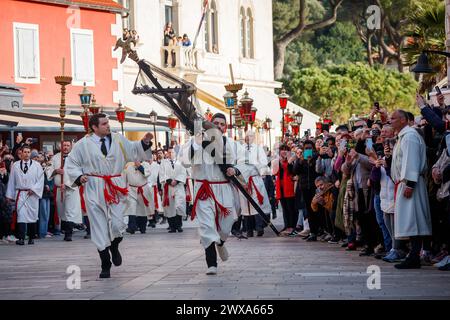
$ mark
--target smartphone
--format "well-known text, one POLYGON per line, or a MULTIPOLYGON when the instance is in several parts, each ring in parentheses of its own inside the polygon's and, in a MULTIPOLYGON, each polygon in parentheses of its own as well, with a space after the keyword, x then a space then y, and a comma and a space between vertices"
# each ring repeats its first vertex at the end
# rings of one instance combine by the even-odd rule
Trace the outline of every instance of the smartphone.
POLYGON ((22 133, 20 132, 18 132, 17 135, 22 137, 22 133))
POLYGON ((440 86, 435 86, 435 89, 438 95, 441 95, 442 93, 439 87, 440 86))
POLYGON ((372 150, 373 148, 373 142, 371 138, 367 138, 369 139, 366 139, 366 145, 367 149, 372 150))
POLYGON ((375 108, 378 110, 380 110, 379 102, 377 100, 374 104, 375 108))
POLYGON ((347 143, 347 141, 345 140, 341 140, 340 143, 340 149, 342 149, 346 147, 347 143))
POLYGON ((303 151, 303 155, 304 159, 308 159, 308 157, 312 157, 313 153, 312 149, 308 149, 303 151))

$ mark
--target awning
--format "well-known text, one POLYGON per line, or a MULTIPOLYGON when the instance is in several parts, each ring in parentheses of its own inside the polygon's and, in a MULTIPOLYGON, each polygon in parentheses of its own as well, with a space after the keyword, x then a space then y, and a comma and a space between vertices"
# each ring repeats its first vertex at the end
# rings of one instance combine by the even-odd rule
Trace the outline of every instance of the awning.
MULTIPOLYGON (((58 114, 52 114, 25 112, 17 112, 6 110, 0 110, 0 114, 2 121, 0 121, 0 131, 11 131, 9 130, 31 131, 56 132, 60 130, 60 118, 58 114)), ((124 131, 131 132, 145 132, 153 130, 153 126, 146 115, 135 113, 134 116, 127 115, 124 125, 124 131)), ((84 132, 84 127, 81 120, 79 111, 68 111, 68 113, 64 119, 65 123, 64 128, 66 132, 84 132)), ((121 126, 115 115, 109 115, 110 124, 112 131, 121 131, 121 126)), ((156 126, 156 131, 169 131, 167 123, 164 119, 160 119, 156 126)))

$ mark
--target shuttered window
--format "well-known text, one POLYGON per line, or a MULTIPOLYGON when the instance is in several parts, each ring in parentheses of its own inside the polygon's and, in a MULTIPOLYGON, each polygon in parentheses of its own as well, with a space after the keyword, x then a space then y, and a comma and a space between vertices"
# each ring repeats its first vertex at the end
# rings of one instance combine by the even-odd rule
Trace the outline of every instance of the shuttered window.
POLYGON ((39 48, 39 29, 38 25, 33 24, 15 23, 13 24, 14 36, 15 64, 15 82, 22 83, 40 83, 40 71, 39 48))
POLYGON ((72 66, 73 85, 83 85, 84 81, 89 86, 94 86, 95 84, 94 52, 93 35, 92 30, 78 29, 71 29, 71 44, 72 66))

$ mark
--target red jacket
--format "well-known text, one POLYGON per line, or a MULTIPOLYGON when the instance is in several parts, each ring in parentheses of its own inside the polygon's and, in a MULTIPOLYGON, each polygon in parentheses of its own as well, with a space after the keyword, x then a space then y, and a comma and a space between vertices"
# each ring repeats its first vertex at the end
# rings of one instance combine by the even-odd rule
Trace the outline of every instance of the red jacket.
POLYGON ((288 166, 288 161, 280 161, 280 167, 279 165, 280 170, 278 172, 276 176, 276 199, 279 200, 283 198, 290 198, 295 197, 294 180, 293 181, 294 175, 292 172, 292 164, 288 166), (282 174, 282 177, 279 176, 282 174))

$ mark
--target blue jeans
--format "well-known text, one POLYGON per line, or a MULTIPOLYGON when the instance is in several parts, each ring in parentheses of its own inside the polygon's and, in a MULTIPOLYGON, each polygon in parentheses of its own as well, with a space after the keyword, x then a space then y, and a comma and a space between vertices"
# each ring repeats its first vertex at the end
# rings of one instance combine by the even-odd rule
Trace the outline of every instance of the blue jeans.
POLYGON ((44 198, 39 200, 39 234, 40 238, 44 238, 47 235, 48 227, 50 212, 50 199, 46 198, 44 198))
POLYGON ((376 214, 376 219, 379 226, 381 228, 385 250, 387 252, 391 250, 392 248, 392 239, 386 226, 384 219, 383 213, 381 209, 381 205, 380 196, 375 194, 374 199, 374 207, 376 214))

